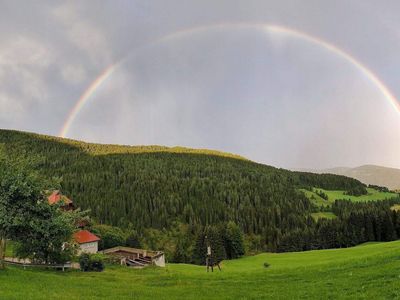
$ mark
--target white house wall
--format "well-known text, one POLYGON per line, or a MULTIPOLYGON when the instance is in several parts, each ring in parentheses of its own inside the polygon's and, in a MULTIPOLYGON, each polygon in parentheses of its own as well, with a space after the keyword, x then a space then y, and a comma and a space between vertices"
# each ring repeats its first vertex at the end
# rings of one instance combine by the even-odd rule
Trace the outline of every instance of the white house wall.
POLYGON ((97 253, 98 251, 98 242, 89 242, 91 243, 86 243, 80 244, 80 246, 79 251, 78 249, 79 254, 84 253, 92 253, 90 254, 97 253))

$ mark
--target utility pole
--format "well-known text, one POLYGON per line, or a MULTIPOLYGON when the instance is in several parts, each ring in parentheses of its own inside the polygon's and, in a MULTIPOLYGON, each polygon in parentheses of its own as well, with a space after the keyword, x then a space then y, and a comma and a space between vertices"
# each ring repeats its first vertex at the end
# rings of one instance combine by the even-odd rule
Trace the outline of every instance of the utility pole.
POLYGON ((209 271, 210 266, 213 273, 213 268, 212 253, 211 246, 208 240, 207 236, 205 236, 206 246, 207 244, 207 249, 206 260, 207 272, 209 272, 209 271))

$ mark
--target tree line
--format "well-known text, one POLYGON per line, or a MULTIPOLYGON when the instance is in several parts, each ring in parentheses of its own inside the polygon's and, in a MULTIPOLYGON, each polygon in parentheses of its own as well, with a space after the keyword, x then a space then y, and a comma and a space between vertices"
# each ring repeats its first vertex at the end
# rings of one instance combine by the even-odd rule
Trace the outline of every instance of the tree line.
POLYGON ((352 202, 348 200, 336 200, 332 207, 332 211, 338 217, 333 219, 321 219, 314 221, 311 217, 309 220, 309 226, 304 230, 296 230, 283 235, 277 249, 279 252, 296 251, 349 247, 357 245, 361 243, 372 241, 392 241, 400 238, 400 212, 392 208, 394 204, 400 204, 400 198, 396 198, 381 201, 359 202, 352 202))

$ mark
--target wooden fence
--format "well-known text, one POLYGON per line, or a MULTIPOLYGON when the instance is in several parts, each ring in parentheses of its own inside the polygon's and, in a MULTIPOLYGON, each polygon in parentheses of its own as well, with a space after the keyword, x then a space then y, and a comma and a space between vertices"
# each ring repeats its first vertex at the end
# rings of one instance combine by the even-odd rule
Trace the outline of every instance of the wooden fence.
POLYGON ((6 256, 5 261, 6 264, 20 266, 26 269, 26 267, 34 267, 47 268, 62 269, 62 271, 65 271, 65 269, 80 269, 80 267, 78 263, 74 263, 56 264, 41 264, 33 263, 28 259, 21 259, 17 258, 7 257, 6 256))

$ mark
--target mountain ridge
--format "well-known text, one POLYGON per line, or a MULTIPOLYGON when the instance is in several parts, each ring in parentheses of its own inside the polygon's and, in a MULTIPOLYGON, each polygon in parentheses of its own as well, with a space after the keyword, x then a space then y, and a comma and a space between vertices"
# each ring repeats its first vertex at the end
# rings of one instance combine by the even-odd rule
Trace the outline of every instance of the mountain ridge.
POLYGON ((353 178, 358 180, 366 184, 382 186, 386 187, 392 190, 400 190, 400 169, 372 164, 366 164, 354 168, 348 167, 340 167, 317 170, 313 169, 297 169, 297 171, 308 172, 319 174, 326 174, 324 173, 340 175, 353 178))
POLYGON ((9 133, 22 134, 36 138, 61 143, 67 145, 76 147, 89 154, 96 155, 121 154, 159 153, 163 152, 172 153, 195 154, 215 155, 216 156, 232 158, 249 161, 250 160, 240 155, 228 152, 203 148, 194 148, 182 146, 173 146, 151 145, 129 145, 117 144, 97 143, 89 142, 67 138, 59 137, 31 132, 6 129, 0 129, 0 134, 8 132, 9 133))

